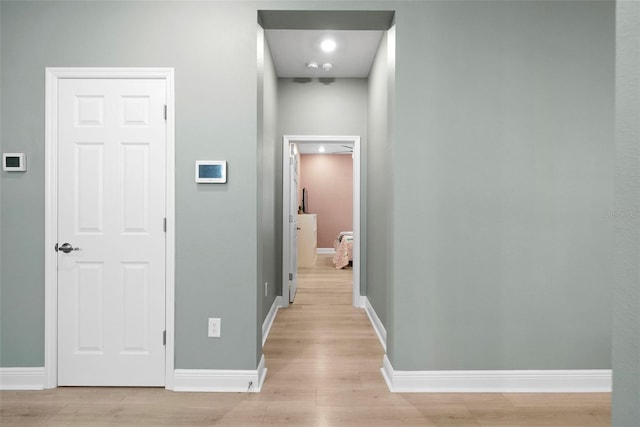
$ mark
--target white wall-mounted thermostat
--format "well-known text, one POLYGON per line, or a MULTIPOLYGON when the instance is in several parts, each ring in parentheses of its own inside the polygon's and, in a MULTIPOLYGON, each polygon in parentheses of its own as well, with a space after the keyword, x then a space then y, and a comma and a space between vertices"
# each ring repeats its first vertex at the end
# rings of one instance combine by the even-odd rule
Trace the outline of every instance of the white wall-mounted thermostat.
POLYGON ((195 182, 200 183, 227 183, 227 165, 225 161, 198 160, 195 164, 195 182))
POLYGON ((2 166, 4 171, 13 172, 27 171, 26 164, 26 157, 24 153, 3 153, 2 158, 2 166))

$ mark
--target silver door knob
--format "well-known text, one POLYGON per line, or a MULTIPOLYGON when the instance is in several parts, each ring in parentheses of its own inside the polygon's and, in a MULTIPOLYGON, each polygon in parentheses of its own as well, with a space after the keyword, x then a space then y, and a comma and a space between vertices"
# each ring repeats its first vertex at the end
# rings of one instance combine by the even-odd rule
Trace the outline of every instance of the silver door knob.
POLYGON ((75 250, 79 250, 79 248, 75 248, 69 243, 63 243, 62 245, 58 247, 57 243, 55 248, 57 252, 59 250, 65 253, 69 253, 75 250))

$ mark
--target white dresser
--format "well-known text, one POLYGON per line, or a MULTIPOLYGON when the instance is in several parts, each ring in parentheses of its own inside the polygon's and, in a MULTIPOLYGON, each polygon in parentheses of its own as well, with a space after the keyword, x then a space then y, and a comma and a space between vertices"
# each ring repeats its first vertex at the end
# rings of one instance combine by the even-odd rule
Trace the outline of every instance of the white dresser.
POLYGON ((297 255, 298 267, 313 267, 316 261, 317 245, 317 214, 298 214, 298 224, 297 255))

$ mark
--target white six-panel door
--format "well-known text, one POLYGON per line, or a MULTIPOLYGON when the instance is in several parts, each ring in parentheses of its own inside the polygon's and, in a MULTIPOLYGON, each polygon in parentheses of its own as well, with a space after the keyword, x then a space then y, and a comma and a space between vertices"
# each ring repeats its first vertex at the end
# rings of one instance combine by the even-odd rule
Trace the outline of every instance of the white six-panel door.
POLYGON ((165 326, 165 242, 164 220, 166 209, 166 81, 159 79, 62 79, 59 86, 58 151, 58 244, 73 248, 69 253, 58 250, 58 385, 147 386, 164 386, 165 355, 163 341, 165 326))

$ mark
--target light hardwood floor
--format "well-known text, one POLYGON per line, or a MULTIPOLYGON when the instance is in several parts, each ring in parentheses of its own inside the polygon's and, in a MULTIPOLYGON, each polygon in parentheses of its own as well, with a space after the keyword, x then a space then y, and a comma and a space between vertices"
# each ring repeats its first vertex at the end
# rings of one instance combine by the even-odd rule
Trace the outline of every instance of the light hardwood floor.
POLYGON ((610 426, 610 394, 394 394, 389 392, 380 373, 383 352, 364 312, 351 306, 351 270, 335 270, 331 265, 330 256, 319 256, 316 268, 300 269, 298 294, 295 303, 287 309, 280 310, 264 349, 268 374, 261 393, 179 393, 153 388, 82 388, 62 387, 57 389, 33 392, 0 392, 0 425, 138 425, 335 426, 600 426, 610 426))

